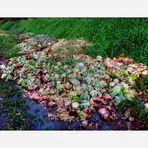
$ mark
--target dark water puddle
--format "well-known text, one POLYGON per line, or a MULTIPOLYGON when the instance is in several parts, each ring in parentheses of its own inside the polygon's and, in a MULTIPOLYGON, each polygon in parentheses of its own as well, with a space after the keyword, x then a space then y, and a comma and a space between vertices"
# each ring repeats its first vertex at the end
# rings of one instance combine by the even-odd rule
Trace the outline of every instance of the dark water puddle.
POLYGON ((3 130, 5 128, 7 121, 7 117, 5 113, 0 113, 0 130, 3 130))
POLYGON ((2 96, 0 94, 0 130, 4 129, 4 128, 6 125, 7 121, 7 117, 5 113, 3 113, 3 107, 2 100, 2 96))
MULTIPOLYGON (((30 109, 29 108, 28 113, 32 114, 35 118, 33 120, 34 125, 33 129, 36 130, 68 130, 85 130, 82 127, 82 125, 80 120, 76 120, 71 122, 63 121, 53 121, 48 119, 48 115, 47 108, 42 104, 36 103, 35 101, 28 99, 26 99, 26 102, 30 109)), ((113 124, 108 122, 103 121, 98 113, 94 113, 90 119, 89 118, 89 122, 98 123, 100 131, 101 130, 113 130, 111 129, 115 128, 113 124)), ((92 130, 95 130, 93 127, 92 130)), ((89 129, 90 128, 86 129, 89 130, 89 129)))
POLYGON ((28 112, 29 113, 34 116, 33 123, 34 123, 34 127, 31 129, 38 130, 60 130, 75 129, 79 129, 80 127, 80 121, 76 121, 69 123, 70 122, 60 121, 53 121, 48 119, 48 115, 47 108, 42 104, 36 103, 35 101, 28 99, 26 99, 26 102, 28 106, 29 107, 28 112))
MULTIPOLYGON (((117 129, 116 125, 114 125, 114 123, 106 121, 105 121, 101 118, 99 113, 94 113, 90 119, 88 119, 88 122, 91 123, 96 123, 99 125, 99 129, 98 129, 94 127, 88 128, 89 127, 84 128, 82 125, 82 121, 80 120, 76 120, 71 122, 58 120, 53 121, 48 119, 48 111, 45 105, 38 103, 28 98, 26 94, 23 93, 22 96, 25 101, 26 105, 28 106, 27 113, 29 116, 30 114, 32 118, 31 119, 31 129, 29 130, 112 130, 117 129)), ((3 111, 2 113, 3 107, 3 106, 0 100, 0 102, 0 129, 5 129, 5 126, 7 122, 7 116, 3 111)), ((15 96, 11 96, 10 99, 13 100, 20 99, 15 96)), ((9 87, 13 87, 15 89, 15 86, 10 83, 9 87)), ((17 90, 18 88, 18 86, 16 86, 17 90)), ((0 99, 2 100, 1 97, 0 99)), ((29 124, 30 124, 30 123, 26 123, 29 124)), ((20 87, 19 88, 20 90, 20 87)))
MULTIPOLYGON (((80 120, 76 120, 71 122, 58 120, 59 121, 55 120, 56 121, 50 120, 48 118, 48 111, 45 105, 38 103, 28 98, 24 98, 27 106, 28 106, 27 114, 32 116, 32 126, 30 130, 98 130, 98 129, 94 128, 86 128, 82 127, 82 124, 80 120)), ((117 128, 110 122, 107 122, 103 121, 98 113, 94 113, 90 119, 87 121, 93 123, 97 123, 99 126, 99 131, 100 130, 112 130, 117 128)), ((5 113, 1 113, 0 116, 0 129, 6 129, 4 128, 7 122, 7 117, 5 113)), ((12 98, 13 100, 18 99, 14 96, 12 96, 12 98)), ((2 105, 0 102, 0 109, 2 112, 2 105)))

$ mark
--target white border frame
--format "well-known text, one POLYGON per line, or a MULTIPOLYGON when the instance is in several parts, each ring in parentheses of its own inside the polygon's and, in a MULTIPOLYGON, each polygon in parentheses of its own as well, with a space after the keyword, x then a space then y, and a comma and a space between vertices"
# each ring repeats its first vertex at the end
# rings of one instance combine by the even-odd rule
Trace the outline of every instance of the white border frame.
POLYGON ((19 0, 4 0, 0 2, 0 17, 148 17, 147 0, 23 0, 25 1, 19 0))

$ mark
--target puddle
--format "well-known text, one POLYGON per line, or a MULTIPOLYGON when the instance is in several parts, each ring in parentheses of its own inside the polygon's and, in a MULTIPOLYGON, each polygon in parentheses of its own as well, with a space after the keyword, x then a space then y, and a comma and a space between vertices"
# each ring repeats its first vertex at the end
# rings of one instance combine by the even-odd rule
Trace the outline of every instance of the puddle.
MULTIPOLYGON (((32 129, 35 130, 82 130, 82 129, 84 130, 81 125, 81 121, 79 120, 74 121, 72 122, 64 121, 58 120, 60 121, 53 121, 48 119, 48 115, 47 108, 42 104, 36 103, 35 101, 28 99, 26 99, 26 102, 29 107, 28 113, 29 113, 35 117, 33 120, 34 126, 32 129)), ((113 130, 111 129, 115 128, 113 124, 108 122, 103 121, 100 116, 99 113, 94 113, 91 118, 90 118, 88 122, 98 123, 100 131, 101 130, 113 130)), ((92 128, 92 130, 97 130, 93 128, 92 128)), ((87 130, 89 130, 88 128, 87 130)))

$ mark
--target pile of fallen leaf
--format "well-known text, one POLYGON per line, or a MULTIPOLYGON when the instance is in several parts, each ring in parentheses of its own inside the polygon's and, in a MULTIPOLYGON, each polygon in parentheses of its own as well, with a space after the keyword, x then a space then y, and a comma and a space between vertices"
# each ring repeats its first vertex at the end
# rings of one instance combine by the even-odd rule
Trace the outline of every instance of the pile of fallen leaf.
POLYGON ((89 119, 94 112, 99 112, 102 118, 107 121, 114 121, 117 119, 116 110, 116 106, 121 102, 126 99, 130 100, 137 97, 139 94, 134 87, 136 80, 143 75, 148 75, 148 67, 141 63, 134 63, 132 59, 126 57, 112 58, 107 58, 105 59, 98 55, 94 60, 89 56, 83 54, 79 54, 86 46, 86 42, 81 40, 69 41, 64 39, 60 40, 50 39, 46 36, 42 35, 43 36, 30 37, 30 34, 27 34, 24 41, 18 45, 22 49, 21 52, 23 55, 5 60, 0 66, 0 78, 7 80, 15 80, 24 90, 28 94, 29 98, 46 105, 48 109, 48 115, 49 119, 54 120, 63 120, 70 121, 74 120, 79 119, 83 121, 89 119), (78 50, 77 55, 71 54, 69 62, 66 61, 66 57, 70 57, 65 53, 69 53, 72 48, 74 54, 78 50), (57 61, 53 60, 56 56, 62 56, 61 60, 57 61))
POLYGON ((15 38, 19 39, 22 42, 15 47, 17 47, 23 49, 19 52, 22 54, 27 54, 44 50, 43 52, 46 53, 47 56, 52 56, 52 58, 57 59, 61 59, 69 57, 71 57, 76 54, 76 55, 81 53, 90 46, 92 45, 83 39, 68 40, 66 39, 57 39, 53 37, 51 37, 51 38, 46 35, 44 35, 42 34, 33 36, 33 34, 31 33, 24 33, 26 34, 21 34, 15 35, 15 38))

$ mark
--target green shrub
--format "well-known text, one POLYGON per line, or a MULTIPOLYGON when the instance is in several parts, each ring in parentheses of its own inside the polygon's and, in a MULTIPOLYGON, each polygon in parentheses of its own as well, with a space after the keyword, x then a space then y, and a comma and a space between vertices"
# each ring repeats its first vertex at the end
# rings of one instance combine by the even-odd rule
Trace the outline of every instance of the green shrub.
POLYGON ((22 97, 21 94, 23 93, 19 89, 14 87, 14 83, 10 81, 9 82, 5 82, 5 81, 0 79, 0 97, 1 95, 3 99, 2 100, 0 103, 2 103, 3 107, 0 111, 0 113, 5 113, 7 117, 7 123, 5 129, 6 130, 28 130, 32 128, 31 126, 33 125, 31 119, 32 121, 32 115, 31 115, 27 112, 28 106, 27 106, 25 101, 22 97))
POLYGON ((148 116, 148 111, 146 108, 145 110, 144 103, 141 102, 136 99, 129 100, 127 99, 123 101, 119 104, 118 103, 117 109, 123 113, 123 114, 128 110, 129 110, 131 115, 136 119, 140 120, 145 124, 147 124, 148 122, 147 120, 148 116))
POLYGON ((148 76, 144 76, 139 79, 137 79, 135 87, 138 89, 148 89, 148 76))
POLYGON ((20 49, 14 46, 17 44, 16 40, 14 40, 13 36, 9 35, 7 36, 0 36, 0 52, 4 54, 4 56, 8 58, 17 56, 18 54, 18 52, 20 49))
POLYGON ((70 39, 83 38, 89 41, 95 45, 85 52, 93 57, 98 54, 105 57, 112 57, 119 56, 120 54, 124 54, 129 57, 134 58, 137 62, 141 62, 147 64, 148 64, 148 27, 147 23, 148 19, 146 18, 29 18, 31 19, 16 21, 8 21, 0 26, 1 29, 7 30, 12 33, 20 32, 21 33, 32 32, 35 34, 44 34, 58 38, 66 38, 70 39))

